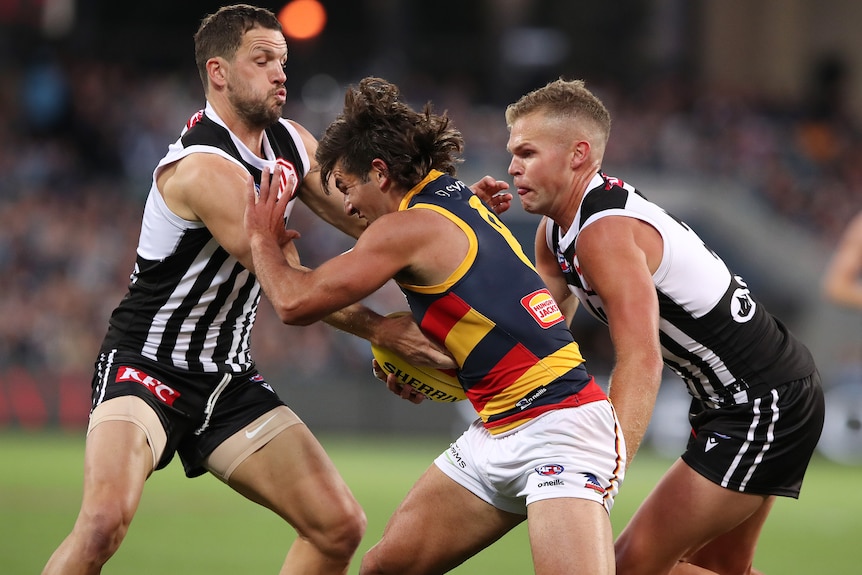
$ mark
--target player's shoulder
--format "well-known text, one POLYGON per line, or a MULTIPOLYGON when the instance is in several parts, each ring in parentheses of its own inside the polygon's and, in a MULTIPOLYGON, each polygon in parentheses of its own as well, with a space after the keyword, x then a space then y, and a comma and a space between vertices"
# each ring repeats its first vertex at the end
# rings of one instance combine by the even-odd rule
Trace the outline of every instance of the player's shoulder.
POLYGON ((247 172, 243 166, 227 156, 217 153, 195 152, 197 153, 191 153, 179 159, 175 164, 177 170, 188 177, 208 179, 223 177, 227 175, 236 175, 244 178, 247 172))
POLYGON ((179 201, 189 203, 202 192, 206 190, 206 195, 212 197, 217 194, 219 190, 236 188, 244 185, 249 174, 243 167, 225 157, 216 154, 196 153, 184 157, 165 169, 159 178, 159 188, 166 198, 174 198, 175 202, 179 201))
POLYGON ((224 133, 227 132, 227 128, 219 124, 206 115, 205 110, 200 110, 189 119, 181 135, 180 141, 184 147, 197 146, 219 146, 224 140, 224 133))
POLYGON ((434 210, 424 209, 409 209, 390 212, 380 216, 370 223, 360 238, 363 244, 367 245, 379 242, 383 244, 390 243, 404 247, 419 245, 428 246, 437 243, 444 238, 449 237, 452 231, 447 220, 434 210))

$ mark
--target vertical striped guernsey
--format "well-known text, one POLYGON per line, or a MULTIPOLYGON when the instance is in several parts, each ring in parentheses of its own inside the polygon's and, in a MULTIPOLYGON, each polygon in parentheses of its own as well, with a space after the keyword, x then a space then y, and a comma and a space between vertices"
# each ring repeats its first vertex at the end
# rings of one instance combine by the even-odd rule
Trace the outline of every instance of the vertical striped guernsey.
POLYGON ((809 350, 786 329, 751 293, 742 277, 732 272, 721 258, 686 224, 646 198, 630 185, 599 172, 589 184, 571 226, 565 232, 554 222, 545 228, 547 245, 555 255, 571 291, 592 315, 607 325, 607 314, 600 296, 590 287, 580 270, 576 249, 578 236, 583 229, 605 217, 626 217, 641 220, 652 226, 662 236, 663 250, 661 264, 653 275, 659 306, 659 333, 664 363, 685 381, 690 395, 703 401, 710 407, 747 403, 775 386, 809 376, 815 369, 814 360, 809 350))
MULTIPOLYGON (((172 366, 196 372, 242 372, 254 365, 250 353, 250 335, 260 297, 260 287, 255 277, 219 244, 202 222, 185 220, 170 211, 156 186, 156 178, 165 167, 191 154, 198 153, 216 154, 246 169, 259 185, 263 168, 272 170, 277 163, 284 168, 281 192, 291 170, 300 182, 311 165, 297 130, 284 119, 266 129, 262 152, 267 158, 258 157, 230 132, 208 104, 206 108, 191 118, 179 138, 156 167, 144 212, 134 271, 131 276, 127 294, 112 314, 108 331, 102 345, 103 353, 115 349, 131 351, 172 366)), ((236 194, 245 194, 244 189, 237 189, 236 194)))
POLYGON ((580 351, 557 305, 513 234, 462 182, 440 172, 433 171, 406 195, 399 209, 430 209, 455 223, 469 239, 469 250, 461 264, 443 284, 429 286, 400 284, 415 318, 425 332, 446 346, 459 365, 459 380, 487 429, 494 435, 510 430, 547 411, 605 399, 606 395, 587 372, 580 351))

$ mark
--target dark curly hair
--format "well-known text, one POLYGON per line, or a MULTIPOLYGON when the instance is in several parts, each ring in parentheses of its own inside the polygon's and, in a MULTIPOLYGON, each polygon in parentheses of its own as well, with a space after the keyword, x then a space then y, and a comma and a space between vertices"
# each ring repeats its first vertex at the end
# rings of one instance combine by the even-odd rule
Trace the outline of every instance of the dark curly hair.
POLYGON ((373 159, 380 158, 388 165, 388 176, 398 185, 408 190, 414 187, 433 169, 455 175, 456 165, 462 161, 459 155, 463 148, 463 138, 460 132, 452 126, 445 112, 441 115, 433 114, 430 102, 426 104, 421 112, 417 112, 401 101, 399 89, 393 84, 377 77, 367 77, 360 81, 358 87, 351 86, 346 92, 343 111, 327 129, 319 143, 316 158, 321 168, 321 177, 325 188, 336 163, 340 160, 345 171, 366 181, 373 159))

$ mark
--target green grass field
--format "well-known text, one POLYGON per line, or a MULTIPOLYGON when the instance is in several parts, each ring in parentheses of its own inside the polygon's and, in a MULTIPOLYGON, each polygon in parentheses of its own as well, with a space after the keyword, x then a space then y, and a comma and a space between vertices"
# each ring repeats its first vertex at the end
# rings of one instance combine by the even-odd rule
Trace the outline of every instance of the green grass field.
MULTIPOLYGON (((123 546, 102 572, 109 574, 196 574, 277 573, 294 532, 273 514, 250 503, 210 476, 186 480, 177 461, 150 478, 139 510, 123 546)), ((49 555, 71 528, 80 502, 83 435, 6 433, 0 433, 0 575, 38 574, 49 555)), ((809 471, 800 501, 779 499, 763 533, 755 564, 768 575, 851 574, 860 572, 862 524, 862 467, 846 467, 818 459, 809 471)), ((368 531, 350 573, 358 573, 358 557, 377 540, 389 515, 415 480, 449 441, 444 438, 394 438, 325 436, 321 439, 366 511, 369 520, 368 531)), ((499 542, 452 572, 463 575, 512 575, 532 573, 526 529, 523 524, 499 542)), ((615 531, 620 530, 643 497, 671 462, 644 453, 639 456, 626 480, 612 514, 615 531)))

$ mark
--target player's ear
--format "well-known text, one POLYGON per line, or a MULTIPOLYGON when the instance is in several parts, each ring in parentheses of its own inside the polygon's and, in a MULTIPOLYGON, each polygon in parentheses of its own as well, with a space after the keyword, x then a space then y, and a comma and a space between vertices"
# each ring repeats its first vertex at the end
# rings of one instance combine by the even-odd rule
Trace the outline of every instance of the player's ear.
POLYGON ((574 142, 572 151, 571 162, 571 167, 576 168, 585 162, 589 156, 591 147, 589 142, 585 140, 580 140, 575 142, 574 142))
POLYGON ((217 86, 223 86, 226 82, 224 62, 221 58, 215 57, 209 59, 206 64, 206 68, 208 73, 208 77, 210 85, 217 86))
POLYGON ((372 178, 377 186, 382 190, 384 190, 389 187, 390 183, 388 166, 385 161, 379 158, 375 158, 371 163, 372 169, 372 178))

